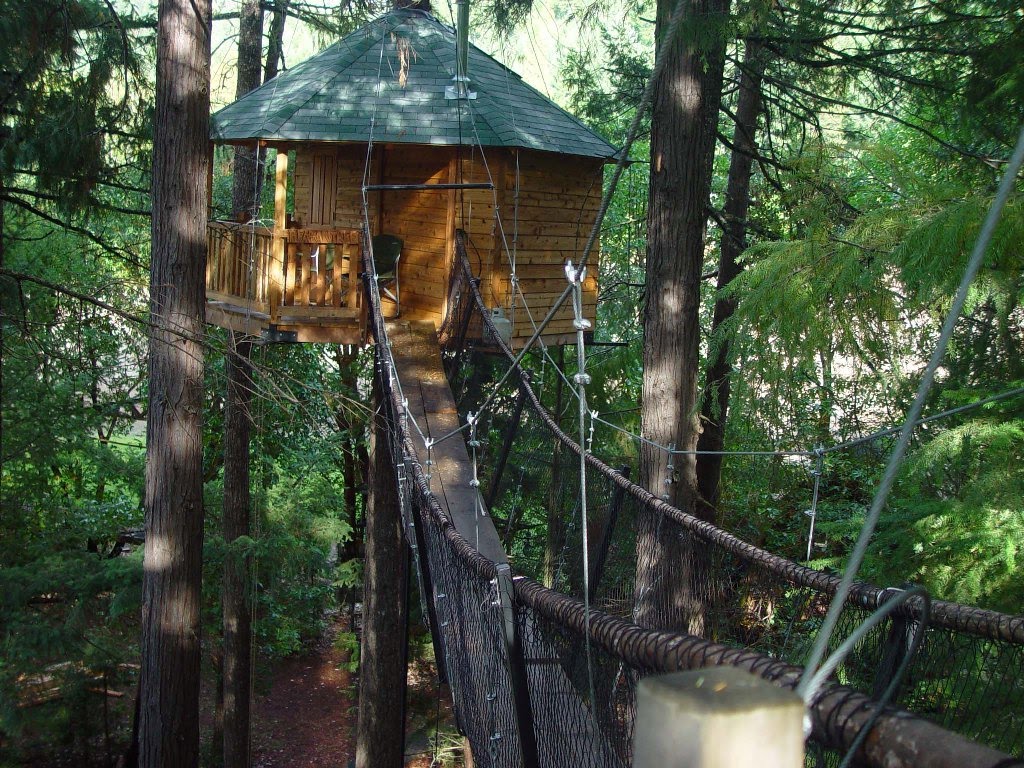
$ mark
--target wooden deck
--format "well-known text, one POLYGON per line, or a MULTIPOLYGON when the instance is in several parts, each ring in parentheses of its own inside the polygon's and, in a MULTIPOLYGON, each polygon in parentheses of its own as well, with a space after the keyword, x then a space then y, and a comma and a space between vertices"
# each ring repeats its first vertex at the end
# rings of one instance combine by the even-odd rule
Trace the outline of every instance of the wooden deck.
POLYGON ((351 229, 275 229, 252 227, 224 222, 211 222, 208 229, 207 294, 207 323, 272 340, 307 342, 362 344, 366 338, 366 310, 360 276, 362 256, 359 233, 351 229))

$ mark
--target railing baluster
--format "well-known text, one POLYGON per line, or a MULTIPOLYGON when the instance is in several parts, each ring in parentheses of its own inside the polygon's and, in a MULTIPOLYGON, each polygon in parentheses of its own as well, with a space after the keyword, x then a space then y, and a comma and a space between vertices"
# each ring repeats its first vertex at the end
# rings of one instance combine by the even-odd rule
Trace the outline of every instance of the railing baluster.
POLYGON ((231 235, 230 231, 225 231, 224 235, 221 239, 220 248, 220 256, 218 268, 218 290, 224 293, 229 292, 230 288, 228 280, 228 273, 231 263, 231 235))
POLYGON ((342 255, 351 246, 347 246, 340 244, 333 246, 333 253, 331 279, 331 303, 333 307, 341 307, 341 283, 342 255))
POLYGON ((325 305, 325 278, 328 248, 330 244, 324 244, 319 247, 316 261, 314 266, 316 270, 313 274, 310 299, 311 303, 319 307, 325 305))
POLYGON ((296 248, 295 244, 286 242, 285 240, 284 279, 284 306, 291 306, 294 304, 296 275, 295 276, 296 263, 295 254, 296 248))
POLYGON ((361 250, 359 246, 350 244, 347 248, 349 255, 348 292, 347 306, 351 309, 355 309, 357 306, 359 287, 359 277, 361 250))
POLYGON ((310 285, 312 259, 306 252, 300 252, 297 256, 297 262, 299 266, 299 272, 297 276, 297 286, 296 305, 305 307, 309 305, 310 285))
POLYGON ((268 304, 270 299, 270 292, 272 261, 271 255, 272 245, 270 237, 264 233, 259 234, 259 240, 261 244, 261 262, 260 266, 261 284, 261 291, 260 298, 261 302, 268 304))
POLYGON ((235 296, 241 296, 239 285, 240 239, 238 231, 236 230, 230 233, 230 254, 228 276, 228 281, 226 287, 226 292, 235 296))
POLYGON ((210 291, 211 285, 211 277, 214 261, 212 257, 215 234, 216 230, 212 226, 207 229, 207 252, 208 256, 206 265, 205 280, 206 289, 210 291))

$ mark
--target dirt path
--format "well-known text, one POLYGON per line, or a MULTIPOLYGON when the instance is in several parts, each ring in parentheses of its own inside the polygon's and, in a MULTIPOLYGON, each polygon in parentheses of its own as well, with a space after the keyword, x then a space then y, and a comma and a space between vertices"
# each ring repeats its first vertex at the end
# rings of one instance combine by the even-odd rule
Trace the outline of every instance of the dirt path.
POLYGON ((351 674, 342 668, 343 653, 333 646, 334 636, 345 628, 339 619, 316 648, 306 654, 285 660, 274 673, 269 691, 256 700, 253 727, 253 768, 344 768, 354 756, 353 734, 356 717, 351 674))
MULTIPOLYGON (((357 713, 355 697, 355 676, 344 669, 345 654, 334 647, 334 639, 338 632, 347 630, 347 620, 339 617, 316 647, 306 654, 285 660, 273 673, 270 689, 256 698, 253 725, 253 768, 346 768, 354 758, 354 736, 357 713)), ((447 693, 438 689, 433 662, 417 658, 410 665, 406 757, 406 768, 429 768, 436 754, 439 765, 461 765, 461 740, 454 735, 454 724, 447 693), (450 736, 435 747, 428 741, 439 720, 450 736)))

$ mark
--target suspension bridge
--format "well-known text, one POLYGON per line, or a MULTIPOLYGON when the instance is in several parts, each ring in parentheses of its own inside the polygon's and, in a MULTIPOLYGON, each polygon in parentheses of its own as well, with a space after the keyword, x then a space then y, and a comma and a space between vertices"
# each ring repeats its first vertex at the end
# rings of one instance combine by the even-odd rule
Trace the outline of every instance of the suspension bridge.
MULTIPOLYGON (((653 496, 566 435, 541 403, 522 364, 492 324, 459 233, 449 292, 449 314, 437 335, 428 324, 384 319, 375 279, 366 281, 379 376, 406 540, 412 550, 430 628, 454 702, 458 725, 469 741, 476 764, 490 766, 540 765, 629 766, 637 684, 645 675, 718 666, 738 667, 785 688, 797 687, 809 644, 841 579, 764 551, 653 496), (567 494, 564 515, 578 514, 582 498, 604 519, 603 535, 590 546, 596 561, 581 574, 568 567, 554 588, 546 588, 511 565, 482 493, 481 406, 492 407, 502 387, 513 393, 500 408, 515 417, 510 428, 542 430, 562 445, 569 469, 582 456, 586 470, 567 494), (646 630, 632 623, 617 575, 630 574, 634 545, 626 521, 643 508, 680 527, 706 554, 699 597, 706 610, 703 636, 646 630), (467 330, 475 323, 506 358, 506 373, 476 408, 460 417, 451 385, 473 361, 467 330)), ((1024 658, 1024 617, 912 596, 874 626, 865 621, 902 591, 856 582, 846 599, 831 649, 854 637, 834 671, 808 701, 810 760, 833 765, 849 753, 855 765, 1018 765, 1024 742, 1024 687, 1019 674, 1024 658)), ((498 498, 503 480, 492 476, 486 499, 498 498)), ((498 454, 495 468, 508 461, 498 454)))

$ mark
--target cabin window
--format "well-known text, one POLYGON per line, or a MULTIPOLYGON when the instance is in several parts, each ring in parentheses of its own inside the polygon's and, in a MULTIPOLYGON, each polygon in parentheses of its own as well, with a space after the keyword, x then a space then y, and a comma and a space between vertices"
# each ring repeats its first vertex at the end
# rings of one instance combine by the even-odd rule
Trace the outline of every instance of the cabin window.
POLYGON ((309 225, 329 226, 333 225, 336 194, 337 172, 336 153, 315 153, 312 159, 311 200, 309 218, 309 225))

